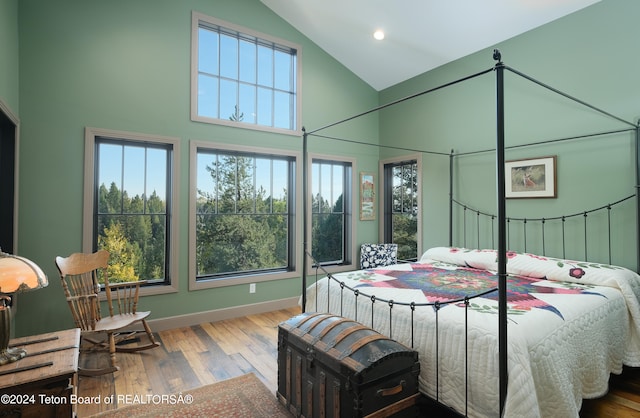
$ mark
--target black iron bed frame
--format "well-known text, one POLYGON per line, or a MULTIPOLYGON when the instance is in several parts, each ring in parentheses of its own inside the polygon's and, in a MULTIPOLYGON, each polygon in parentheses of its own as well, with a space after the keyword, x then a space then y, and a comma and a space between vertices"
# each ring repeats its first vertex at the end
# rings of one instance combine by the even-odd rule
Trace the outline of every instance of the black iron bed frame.
MULTIPOLYGON (((427 151, 419 151, 423 153, 450 156, 449 228, 449 246, 453 246, 454 236, 453 228, 454 220, 453 210, 456 205, 464 210, 463 222, 464 246, 466 246, 466 215, 468 211, 479 217, 483 216, 489 218, 492 224, 497 224, 497 238, 492 225, 492 243, 497 239, 497 267, 498 287, 482 293, 468 296, 455 301, 428 303, 403 302, 380 299, 351 288, 344 283, 337 280, 318 263, 314 261, 316 272, 315 282, 317 286, 320 274, 334 280, 341 287, 341 295, 345 289, 352 292, 356 299, 356 321, 357 319, 357 297, 368 297, 372 303, 386 303, 389 308, 389 337, 393 338, 391 326, 394 305, 410 306, 411 312, 411 347, 414 339, 413 316, 416 308, 422 306, 431 306, 436 312, 436 370, 439 356, 438 349, 438 322, 437 317, 439 309, 448 304, 463 303, 466 310, 471 299, 498 291, 499 405, 499 415, 503 415, 507 392, 507 254, 509 242, 509 228, 512 222, 520 222, 523 228, 525 252, 527 243, 527 224, 539 223, 542 236, 543 253, 545 245, 545 228, 548 221, 560 221, 563 229, 563 254, 565 249, 564 238, 564 224, 567 219, 579 216, 584 217, 584 258, 586 262, 588 253, 587 220, 590 213, 607 210, 609 251, 609 263, 611 263, 611 212, 612 208, 628 200, 635 199, 636 215, 636 240, 637 268, 640 269, 640 171, 640 122, 636 124, 632 123, 552 87, 505 65, 502 61, 500 50, 495 49, 492 57, 497 62, 494 67, 386 104, 308 132, 303 127, 303 214, 306 219, 308 215, 307 201, 308 151, 308 139, 310 135, 320 136, 318 132, 394 105, 474 78, 492 72, 496 73, 496 132, 497 214, 492 214, 471 208, 455 199, 453 191, 454 152, 446 153, 427 151), (568 99, 628 126, 624 129, 521 145, 519 147, 577 139, 608 134, 631 132, 635 132, 635 189, 634 194, 603 206, 578 213, 550 218, 522 218, 506 217, 506 198, 505 149, 510 148, 505 145, 505 122, 504 73, 505 69, 568 99)), ((301 304, 302 312, 306 312, 307 294, 307 272, 309 260, 314 260, 307 248, 307 223, 305 219, 304 226, 304 248, 301 304)), ((436 403, 438 401, 438 375, 436 371, 436 403)), ((373 305, 371 311, 371 327, 374 328, 373 305)), ((399 148, 395 147, 375 145, 380 147, 399 148)), ((465 408, 468 403, 465 395, 465 408)))

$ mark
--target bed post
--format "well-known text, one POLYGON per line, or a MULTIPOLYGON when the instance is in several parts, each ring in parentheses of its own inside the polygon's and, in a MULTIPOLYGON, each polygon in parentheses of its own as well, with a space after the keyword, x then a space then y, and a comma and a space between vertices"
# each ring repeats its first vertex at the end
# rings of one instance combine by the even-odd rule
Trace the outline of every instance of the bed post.
POLYGON ((449 247, 453 247, 453 164, 454 150, 452 149, 449 156, 449 183, 450 181, 449 188, 449 247))
POLYGON ((498 226, 498 284, 499 302, 498 306, 499 370, 500 417, 503 414, 507 390, 507 294, 506 289, 507 285, 506 262, 506 204, 505 181, 505 163, 504 100, 504 65, 501 60, 500 50, 495 49, 493 55, 494 60, 498 61, 495 66, 496 76, 496 104, 497 142, 496 147, 498 226))
POLYGON ((307 175, 308 167, 307 157, 308 159, 307 150, 307 139, 308 135, 305 128, 302 128, 303 136, 303 160, 302 164, 303 178, 302 191, 303 201, 302 205, 303 221, 303 246, 302 277, 301 310, 302 314, 306 312, 306 299, 307 277, 307 216, 308 218, 307 209, 307 175))

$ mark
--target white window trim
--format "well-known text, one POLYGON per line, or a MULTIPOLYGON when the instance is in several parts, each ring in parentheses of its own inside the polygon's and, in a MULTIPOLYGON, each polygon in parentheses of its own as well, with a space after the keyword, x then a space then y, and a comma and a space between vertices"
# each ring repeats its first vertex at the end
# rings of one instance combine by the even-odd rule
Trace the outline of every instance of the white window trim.
POLYGON ((180 220, 178 198, 179 200, 180 142, 179 138, 129 132, 87 127, 85 131, 84 186, 82 252, 93 252, 93 206, 95 198, 95 137, 105 137, 130 141, 134 141, 169 144, 173 145, 173 155, 171 171, 172 195, 170 213, 171 219, 169 264, 170 268, 169 273, 170 281, 169 285, 154 285, 141 287, 140 294, 143 296, 178 292, 179 286, 178 273, 179 269, 178 262, 179 240, 179 226, 180 220))
MULTIPOLYGON (((351 193, 355 198, 350 199, 352 202, 350 212, 350 216, 352 217, 350 235, 351 233, 351 246, 350 253, 351 263, 347 264, 322 266, 328 273, 334 273, 354 270, 360 263, 356 260, 357 252, 356 226, 358 205, 359 187, 356 165, 356 159, 325 154, 308 153, 307 166, 311 167, 314 159, 319 159, 329 161, 344 162, 351 163, 351 167, 352 177, 351 181, 352 187, 351 193)), ((308 174, 307 183, 308 196, 306 196, 307 202, 307 207, 310 213, 312 206, 312 179, 310 174, 308 174)), ((308 233, 307 242, 309 243, 307 251, 312 253, 311 242, 312 244, 312 216, 307 216, 307 222, 306 229, 308 233)), ((313 261, 310 258, 307 269, 307 274, 314 274, 316 269, 313 265, 313 261)))
MULTIPOLYGON (((385 205, 384 196, 384 166, 387 164, 392 164, 415 159, 417 166, 418 187, 417 194, 418 198, 417 225, 417 232, 416 236, 417 244, 417 257, 419 259, 423 252, 422 226, 423 222, 422 209, 423 206, 422 201, 423 197, 422 188, 423 181, 422 174, 422 156, 419 154, 411 154, 382 160, 379 161, 379 171, 378 178, 380 179, 378 189, 378 196, 380 196, 378 209, 378 213, 383 214, 385 205)), ((379 228, 378 235, 381 240, 384 235, 384 216, 379 216, 379 228)))
POLYGON ((262 33, 194 11, 192 13, 191 36, 191 82, 190 97, 191 119, 192 121, 260 131, 297 136, 302 136, 302 46, 273 36, 262 33), (197 90, 198 82, 198 31, 200 22, 204 22, 266 40, 295 49, 297 52, 296 75, 296 130, 291 130, 255 124, 233 122, 228 120, 198 116, 198 94, 197 90))
POLYGON ((189 227, 188 251, 189 255, 189 291, 239 285, 285 279, 297 278, 301 276, 302 256, 301 244, 302 240, 302 217, 297 213, 297 209, 302 207, 301 187, 302 183, 302 155, 299 151, 279 150, 275 149, 224 144, 207 141, 190 140, 190 162, 189 227), (263 272, 247 275, 241 275, 217 279, 197 281, 196 254, 196 221, 197 177, 197 152, 199 148, 208 148, 213 150, 242 152, 290 157, 294 157, 296 167, 294 175, 295 189, 294 203, 291 209, 295 225, 295 235, 293 245, 295 250, 293 257, 294 270, 285 272, 263 272))

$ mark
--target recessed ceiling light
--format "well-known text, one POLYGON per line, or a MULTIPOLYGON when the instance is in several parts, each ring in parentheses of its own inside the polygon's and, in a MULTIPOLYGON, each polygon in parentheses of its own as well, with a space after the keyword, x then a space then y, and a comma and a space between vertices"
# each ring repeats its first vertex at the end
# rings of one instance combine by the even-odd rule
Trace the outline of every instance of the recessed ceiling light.
POLYGON ((385 37, 385 32, 379 29, 374 32, 373 37, 377 40, 383 40, 385 37))

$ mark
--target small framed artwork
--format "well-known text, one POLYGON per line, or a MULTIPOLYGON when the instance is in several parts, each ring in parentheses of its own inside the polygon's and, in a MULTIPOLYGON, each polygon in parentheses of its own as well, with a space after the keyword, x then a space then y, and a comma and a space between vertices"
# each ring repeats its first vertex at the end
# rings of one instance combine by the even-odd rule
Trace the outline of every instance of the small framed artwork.
POLYGON ((506 189, 505 193, 507 198, 557 198, 556 175, 556 156, 549 156, 539 158, 508 161, 505 164, 505 185, 506 189))
POLYGON ((360 175, 360 220, 375 220, 375 179, 373 173, 361 172, 360 175))

